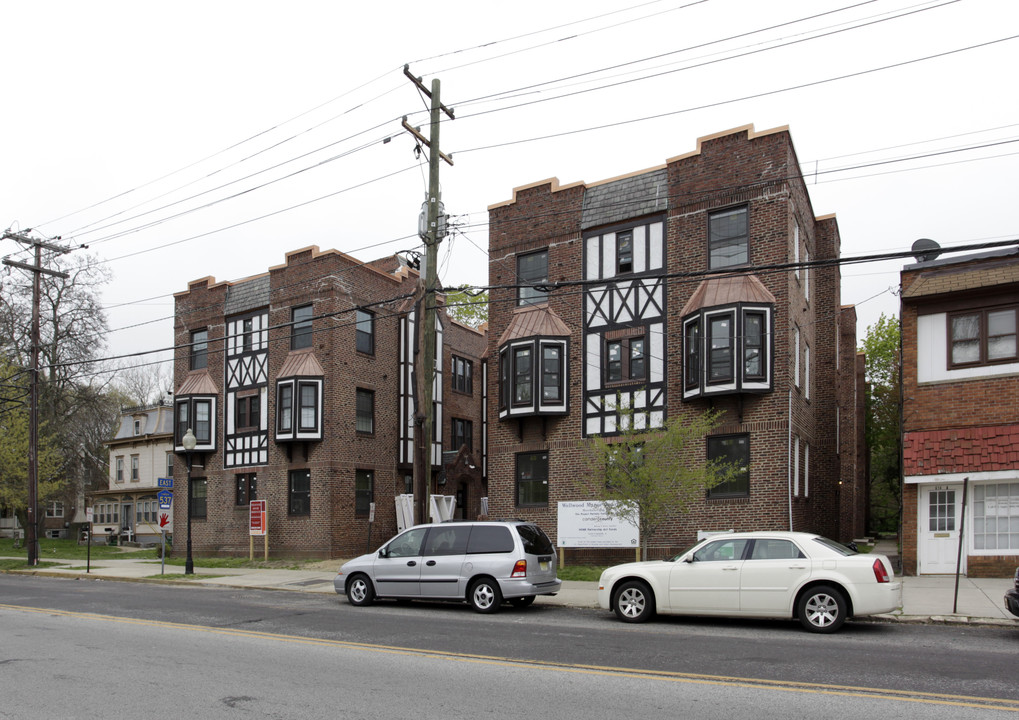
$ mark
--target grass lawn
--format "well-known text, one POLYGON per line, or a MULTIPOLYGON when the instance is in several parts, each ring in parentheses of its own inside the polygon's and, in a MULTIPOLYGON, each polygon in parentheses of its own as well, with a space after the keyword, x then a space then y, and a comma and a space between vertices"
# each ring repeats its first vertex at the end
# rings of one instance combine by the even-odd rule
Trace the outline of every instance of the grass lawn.
MULTIPOLYGON (((288 559, 257 560, 249 561, 247 555, 239 557, 194 557, 195 567, 210 568, 247 568, 302 569, 312 561, 288 559)), ((39 567, 56 565, 47 560, 54 559, 84 561, 89 557, 88 546, 78 544, 76 540, 40 538, 39 567)), ((150 560, 154 563, 160 563, 158 548, 142 549, 101 544, 92 544, 90 555, 91 561, 129 557, 150 560)), ((24 560, 0 560, 0 569, 21 569, 27 567, 27 551, 25 547, 15 548, 13 538, 0 538, 0 558, 24 558, 24 560)), ((185 557, 167 557, 165 561, 166 566, 185 566, 185 557)))

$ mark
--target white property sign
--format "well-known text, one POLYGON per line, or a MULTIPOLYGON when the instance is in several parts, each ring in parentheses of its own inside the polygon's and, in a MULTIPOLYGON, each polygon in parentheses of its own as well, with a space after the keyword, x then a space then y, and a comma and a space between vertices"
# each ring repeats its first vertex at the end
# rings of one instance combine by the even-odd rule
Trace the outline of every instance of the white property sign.
POLYGON ((627 521, 609 514, 606 509, 607 502, 593 500, 585 501, 558 502, 558 547, 593 548, 637 547, 639 543, 639 529, 627 521))

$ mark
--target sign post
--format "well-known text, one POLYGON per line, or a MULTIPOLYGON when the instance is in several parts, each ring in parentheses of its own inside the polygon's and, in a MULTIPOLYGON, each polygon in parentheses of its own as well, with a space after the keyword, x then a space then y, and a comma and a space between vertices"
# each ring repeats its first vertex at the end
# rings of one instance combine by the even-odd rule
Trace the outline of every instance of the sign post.
POLYGON ((266 513, 266 500, 251 500, 249 507, 249 561, 253 560, 254 536, 263 536, 263 549, 264 561, 268 560, 267 520, 266 513))
POLYGON ((93 528, 92 526, 94 518, 93 507, 86 507, 86 521, 88 525, 87 538, 87 559, 86 572, 90 574, 90 560, 91 540, 93 532, 93 528))
POLYGON ((367 548, 366 553, 371 553, 371 532, 375 517, 375 503, 371 502, 369 505, 369 520, 368 525, 367 548))
MULTIPOLYGON (((158 487, 164 488, 157 493, 157 499, 160 510, 169 510, 172 505, 173 495, 170 489, 173 487, 173 478, 157 478, 158 487)), ((167 525, 169 524, 169 513, 161 513, 159 521, 161 540, 161 574, 165 574, 166 534, 167 525)))

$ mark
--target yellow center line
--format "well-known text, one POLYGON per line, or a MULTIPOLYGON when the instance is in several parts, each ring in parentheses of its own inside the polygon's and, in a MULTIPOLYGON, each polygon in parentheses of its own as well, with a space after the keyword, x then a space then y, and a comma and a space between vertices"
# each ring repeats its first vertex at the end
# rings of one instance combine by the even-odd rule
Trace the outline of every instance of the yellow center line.
POLYGON ((1002 710, 1019 712, 1019 700, 879 688, 692 673, 508 658, 504 657, 329 639, 313 638, 245 629, 221 628, 140 618, 131 618, 91 613, 0 604, 0 609, 65 617, 104 621, 139 626, 179 629, 245 638, 269 639, 299 644, 327 647, 339 647, 371 652, 446 659, 459 662, 524 669, 538 668, 566 673, 733 687, 873 699, 884 699, 927 704, 1002 710))

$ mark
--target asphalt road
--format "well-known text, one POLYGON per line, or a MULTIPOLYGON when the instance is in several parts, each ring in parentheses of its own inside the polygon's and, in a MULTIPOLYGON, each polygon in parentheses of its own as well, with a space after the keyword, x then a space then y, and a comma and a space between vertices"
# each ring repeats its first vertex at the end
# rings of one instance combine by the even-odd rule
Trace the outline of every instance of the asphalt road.
POLYGON ((1012 716, 1019 711, 1019 685, 1014 681, 1019 629, 851 622, 836 636, 812 635, 792 623, 664 618, 647 625, 626 625, 599 611, 538 605, 485 617, 459 605, 381 603, 369 608, 353 608, 340 596, 0 575, 0 718, 24 718, 40 710, 47 717, 225 717, 242 709, 247 717, 509 717, 523 714, 564 718, 627 716, 716 717, 860 717, 866 714, 932 718, 1012 716))

